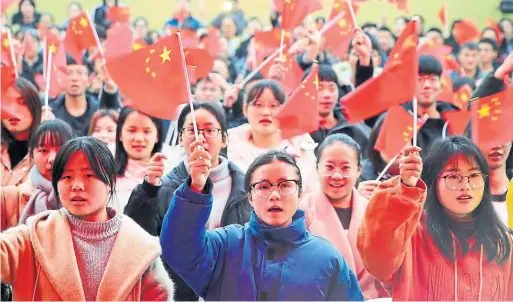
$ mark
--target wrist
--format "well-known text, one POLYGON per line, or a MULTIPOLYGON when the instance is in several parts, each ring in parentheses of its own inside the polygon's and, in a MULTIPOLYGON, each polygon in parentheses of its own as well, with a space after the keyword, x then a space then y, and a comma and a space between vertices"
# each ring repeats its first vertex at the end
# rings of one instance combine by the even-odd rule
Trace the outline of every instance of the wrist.
POLYGON ((371 57, 369 56, 367 57, 360 57, 359 61, 360 65, 360 66, 364 66, 366 67, 370 66, 371 61, 371 57))

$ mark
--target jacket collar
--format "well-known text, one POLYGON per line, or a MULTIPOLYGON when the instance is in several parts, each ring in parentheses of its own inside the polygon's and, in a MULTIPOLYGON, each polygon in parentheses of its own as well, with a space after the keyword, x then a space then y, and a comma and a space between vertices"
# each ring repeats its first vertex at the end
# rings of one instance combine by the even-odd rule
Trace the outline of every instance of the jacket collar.
POLYGON ((296 246, 300 245, 308 239, 308 233, 306 229, 305 212, 301 210, 297 210, 292 219, 291 225, 284 227, 273 227, 264 225, 256 215, 254 211, 252 211, 249 223, 249 230, 253 236, 257 237, 260 240, 270 245, 274 243, 285 244, 296 246))

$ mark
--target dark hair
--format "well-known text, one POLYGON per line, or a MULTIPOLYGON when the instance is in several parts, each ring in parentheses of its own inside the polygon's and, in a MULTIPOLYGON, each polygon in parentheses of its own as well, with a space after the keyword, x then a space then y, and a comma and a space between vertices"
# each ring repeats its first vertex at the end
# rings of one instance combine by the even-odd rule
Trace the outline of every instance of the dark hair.
MULTIPOLYGON (((22 95, 24 102, 31 114, 32 118, 32 125, 30 126, 28 140, 29 141, 34 137, 35 133, 41 122, 42 108, 41 100, 38 92, 35 86, 29 81, 23 77, 19 77, 15 82, 15 87, 18 92, 22 95)), ((11 142, 15 140, 12 134, 2 125, 3 135, 6 135, 5 142, 11 142)))
POLYGON ((110 109, 101 109, 97 111, 92 115, 89 125, 88 132, 89 137, 94 131, 94 127, 95 129, 98 120, 106 116, 110 118, 117 124, 119 118, 119 114, 116 110, 110 109))
POLYGON ((411 19, 405 16, 400 16, 395 19, 397 22, 397 20, 401 20, 406 24, 408 24, 411 20, 411 19))
MULTIPOLYGON (((120 139, 123 126, 127 118, 131 113, 136 112, 145 115, 145 114, 134 109, 130 107, 125 107, 121 110, 117 124, 116 135, 115 167, 116 175, 123 176, 125 172, 128 162, 128 155, 120 139)), ((151 119, 157 130, 158 139, 151 153, 152 155, 162 150, 163 142, 165 139, 163 131, 163 125, 161 120, 147 115, 151 119)))
POLYGON ((21 12, 21 7, 24 2, 28 2, 33 6, 34 10, 35 13, 36 11, 36 5, 34 0, 21 0, 19 3, 19 12, 21 12))
POLYGON ((35 149, 44 145, 48 143, 52 146, 57 146, 62 145, 75 137, 73 131, 69 125, 65 122, 61 120, 56 119, 54 120, 49 120, 44 122, 38 127, 34 137, 30 140, 29 145, 29 153, 31 158, 33 158, 33 153, 35 149))
POLYGON ((146 26, 150 26, 149 25, 147 18, 143 17, 138 17, 134 19, 133 24, 133 26, 134 28, 137 22, 142 20, 143 21, 145 22, 146 26))
MULTIPOLYGON (((325 64, 320 64, 318 69, 318 78, 319 82, 334 82, 338 87, 338 79, 337 75, 333 69, 331 65, 325 64)), ((311 72, 313 67, 309 67, 304 73, 302 80, 304 80, 311 72)))
POLYGON ((455 80, 454 79, 453 86, 453 90, 455 91, 459 90, 462 86, 467 85, 468 85, 472 88, 473 92, 476 88, 476 84, 474 79, 466 77, 462 77, 455 80))
POLYGON ((491 45, 491 46, 494 51, 498 51, 499 49, 499 47, 496 41, 489 38, 484 38, 480 40, 478 44, 486 43, 487 44, 491 45))
POLYGON ((478 51, 479 49, 478 44, 474 42, 467 42, 463 44, 462 44, 459 50, 459 54, 460 53, 465 49, 478 51))
MULTIPOLYGON (((447 214, 438 197, 438 180, 444 168, 451 158, 459 153, 478 165, 483 174, 489 175, 489 169, 485 158, 477 146, 469 138, 458 136, 435 140, 424 162, 422 177, 427 187, 427 196, 425 204, 427 230, 435 244, 445 257, 454 262, 456 257, 453 235, 450 227, 451 217, 447 214)), ((470 248, 469 241, 473 237, 476 241, 475 246, 483 246, 489 261, 495 261, 498 265, 502 264, 510 257, 511 249, 510 237, 511 231, 499 218, 492 204, 489 177, 485 177, 484 195, 479 205, 472 213, 476 230, 474 235, 466 234, 459 236, 458 241, 463 257, 467 254, 470 248)))
POLYGON ((320 159, 325 148, 337 143, 341 143, 351 148, 356 154, 357 159, 358 163, 358 166, 360 166, 362 161, 362 154, 360 145, 351 137, 349 135, 340 133, 336 133, 330 135, 326 137, 319 147, 317 151, 317 164, 319 164, 320 159))
POLYGON ((280 104, 284 104, 286 99, 286 95, 282 88, 280 84, 273 80, 263 79, 264 80, 259 80, 253 83, 251 87, 247 93, 244 99, 244 103, 247 104, 260 97, 266 89, 269 89, 273 94, 276 99, 280 104))
POLYGON ((386 167, 387 163, 383 160, 379 151, 374 148, 380 133, 386 117, 386 113, 380 116, 377 120, 369 136, 368 148, 367 152, 369 161, 371 162, 372 166, 378 173, 382 171, 386 167))
POLYGON ((393 34, 390 28, 386 26, 382 25, 384 26, 381 26, 377 29, 380 31, 385 31, 393 35, 393 34))
POLYGON ((377 28, 377 24, 372 22, 367 22, 362 25, 362 30, 364 30, 364 31, 369 28, 377 28))
POLYGON ((441 29, 437 27, 431 27, 425 32, 427 33, 431 32, 435 32, 443 36, 443 33, 441 29))
POLYGON ((105 184, 109 186, 110 190, 110 200, 115 194, 116 180, 114 159, 110 151, 104 143, 97 139, 92 137, 79 137, 67 141, 57 153, 52 171, 52 185, 59 203, 60 201, 58 188, 58 184, 63 174, 67 163, 74 154, 78 152, 83 152, 86 156, 93 172, 97 178, 105 184))
POLYGON ((299 192, 303 191, 302 190, 302 178, 300 170, 293 156, 288 153, 284 151, 275 150, 271 150, 266 153, 259 156, 251 163, 245 175, 244 183, 244 187, 247 193, 249 194, 251 190, 251 180, 252 176, 256 169, 262 166, 266 165, 275 161, 280 161, 291 165, 295 168, 298 179, 298 184, 299 192))
MULTIPOLYGON (((193 102, 193 107, 195 111, 202 109, 206 110, 214 116, 220 125, 222 133, 223 139, 227 138, 228 124, 227 119, 224 111, 222 107, 216 103, 208 102, 193 102)), ((177 121, 177 128, 179 137, 181 137, 184 124, 187 117, 191 112, 191 108, 190 105, 186 105, 181 111, 177 121)))
POLYGON ((428 75, 432 75, 441 76, 443 71, 443 69, 442 65, 438 59, 433 56, 427 55, 421 55, 418 60, 419 64, 418 65, 418 72, 419 74, 428 75))

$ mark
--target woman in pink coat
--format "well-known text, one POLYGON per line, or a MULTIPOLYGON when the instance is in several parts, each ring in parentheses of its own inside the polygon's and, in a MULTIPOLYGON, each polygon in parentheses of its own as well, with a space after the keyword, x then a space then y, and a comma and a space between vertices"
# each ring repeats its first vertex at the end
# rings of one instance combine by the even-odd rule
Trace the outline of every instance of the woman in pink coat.
POLYGON ((356 247, 356 238, 359 225, 365 211, 368 202, 354 187, 361 170, 361 148, 355 140, 344 134, 332 134, 325 139, 319 148, 317 163, 317 169, 320 181, 320 189, 304 197, 299 207, 306 211, 306 223, 309 231, 331 242, 341 252, 351 269, 357 276, 362 291, 366 299, 371 299, 390 296, 383 287, 364 267, 359 253, 356 247))

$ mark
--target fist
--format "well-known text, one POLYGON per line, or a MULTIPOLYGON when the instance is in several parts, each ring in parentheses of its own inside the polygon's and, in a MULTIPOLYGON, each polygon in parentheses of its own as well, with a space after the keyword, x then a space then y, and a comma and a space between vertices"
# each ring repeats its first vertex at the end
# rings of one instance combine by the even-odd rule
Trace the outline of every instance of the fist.
POLYGON ((382 182, 374 180, 369 180, 367 181, 363 181, 358 184, 358 186, 357 190, 361 195, 367 199, 370 199, 374 191, 379 185, 382 182))
POLYGON ((203 140, 198 140, 189 145, 189 153, 188 162, 191 178, 191 189, 197 192, 202 192, 210 173, 212 166, 211 157, 209 153, 203 148, 203 140))
POLYGON ((421 148, 414 146, 408 146, 403 149, 403 157, 401 158, 399 166, 401 179, 402 183, 410 187, 416 187, 417 183, 421 176, 423 167, 422 166, 423 162, 420 154, 421 148))
POLYGON ((503 79, 508 75, 513 72, 513 52, 507 56, 502 65, 498 68, 497 69, 494 75, 495 77, 499 79, 503 79))
POLYGON ((284 76, 285 69, 284 68, 284 62, 280 59, 276 59, 271 67, 269 71, 268 78, 279 82, 283 80, 284 76))
POLYGON ((227 89, 226 90, 224 94, 224 101, 223 103, 224 107, 229 108, 231 108, 236 102, 237 101, 240 90, 241 90, 240 85, 237 84, 232 86, 227 89))
POLYGON ((363 66, 368 66, 370 63, 372 48, 372 44, 370 39, 361 29, 357 29, 355 33, 355 35, 352 41, 352 46, 358 54, 360 60, 360 64, 363 66))
POLYGON ((157 186, 159 185, 164 172, 164 168, 165 160, 168 158, 162 153, 155 153, 150 160, 149 165, 148 165, 146 174, 148 183, 153 184, 151 185, 157 186))

